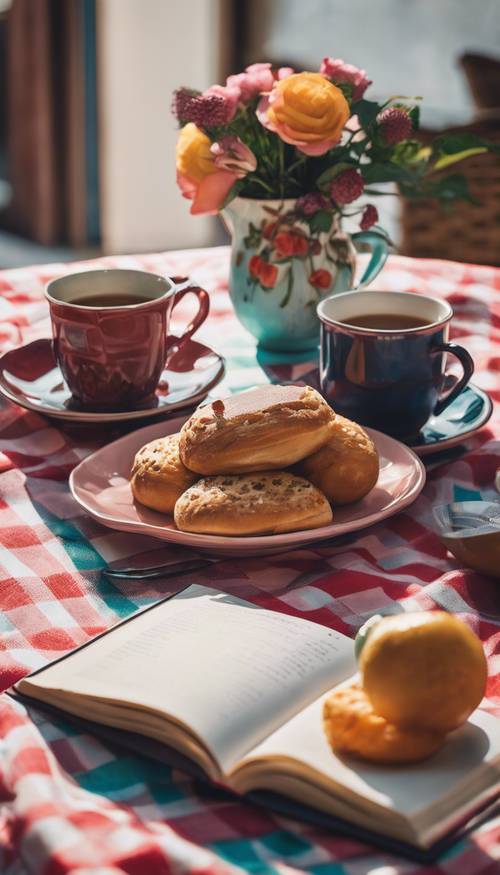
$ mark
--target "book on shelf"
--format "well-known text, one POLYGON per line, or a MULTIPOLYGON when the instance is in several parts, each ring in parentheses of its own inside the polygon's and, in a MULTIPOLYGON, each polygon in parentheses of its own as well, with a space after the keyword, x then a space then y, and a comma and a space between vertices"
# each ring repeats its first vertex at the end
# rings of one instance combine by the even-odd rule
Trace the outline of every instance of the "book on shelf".
POLYGON ((500 723, 494 716, 478 709, 464 726, 449 736, 442 750, 424 762, 405 766, 383 766, 337 755, 329 748, 322 726, 322 704, 333 688, 351 678, 356 670, 352 640, 339 632, 304 619, 270 611, 219 591, 192 585, 180 593, 126 620, 87 644, 17 683, 16 693, 96 725, 120 730, 113 736, 140 739, 142 752, 157 755, 159 748, 175 752, 198 773, 237 794, 245 794, 278 810, 328 825, 350 824, 351 833, 423 859, 499 795, 500 723))

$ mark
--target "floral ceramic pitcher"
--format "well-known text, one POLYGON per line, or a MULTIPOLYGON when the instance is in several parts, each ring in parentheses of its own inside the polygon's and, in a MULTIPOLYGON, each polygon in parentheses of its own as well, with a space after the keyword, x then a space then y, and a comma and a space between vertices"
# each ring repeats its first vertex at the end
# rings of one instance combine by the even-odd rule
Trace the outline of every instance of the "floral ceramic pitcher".
POLYGON ((317 303, 325 297, 353 288, 357 246, 371 248, 371 258, 357 288, 362 289, 375 278, 385 263, 388 253, 387 237, 375 231, 364 231, 351 235, 343 231, 336 217, 319 212, 308 218, 295 212, 295 200, 259 200, 236 198, 221 213, 232 235, 230 294, 236 314, 242 323, 257 339, 262 347, 278 351, 300 351, 315 347, 319 337, 319 324, 316 312, 317 303))

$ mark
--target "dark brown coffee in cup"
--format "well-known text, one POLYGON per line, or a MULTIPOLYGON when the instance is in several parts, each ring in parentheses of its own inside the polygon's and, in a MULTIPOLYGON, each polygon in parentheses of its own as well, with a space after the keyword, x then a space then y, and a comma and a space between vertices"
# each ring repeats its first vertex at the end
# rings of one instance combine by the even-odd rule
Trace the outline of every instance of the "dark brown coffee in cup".
POLYGON ((112 292, 108 294, 84 294, 75 298, 72 303, 79 306, 100 308, 107 307, 118 307, 131 306, 145 303, 151 299, 146 296, 137 294, 132 294, 114 293, 112 292))
POLYGON ((356 315, 345 320, 345 324, 363 328, 374 329, 381 329, 387 331, 406 331, 410 329, 424 326, 430 324, 428 320, 422 318, 399 314, 392 314, 377 313, 371 314, 356 315))

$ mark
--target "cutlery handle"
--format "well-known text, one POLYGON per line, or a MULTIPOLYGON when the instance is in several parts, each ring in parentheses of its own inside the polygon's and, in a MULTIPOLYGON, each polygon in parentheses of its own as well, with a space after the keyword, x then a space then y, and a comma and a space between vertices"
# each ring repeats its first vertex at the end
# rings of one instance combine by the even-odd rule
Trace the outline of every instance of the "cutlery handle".
POLYGON ((109 568, 103 569, 102 573, 106 576, 113 579, 119 578, 138 579, 150 579, 158 577, 168 578, 184 574, 207 567, 213 564, 218 564, 211 560, 202 559, 196 560, 195 559, 167 565, 152 566, 144 569, 132 568, 109 568))

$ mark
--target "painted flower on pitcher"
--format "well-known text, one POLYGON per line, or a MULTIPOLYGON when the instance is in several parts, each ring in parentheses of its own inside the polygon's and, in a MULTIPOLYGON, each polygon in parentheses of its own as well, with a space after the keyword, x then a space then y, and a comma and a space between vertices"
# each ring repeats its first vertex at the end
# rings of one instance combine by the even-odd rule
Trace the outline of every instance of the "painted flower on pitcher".
POLYGON ((325 291, 331 287, 333 279, 332 275, 329 270, 323 269, 316 269, 309 277, 309 283, 316 288, 320 290, 325 291))
POLYGON ((177 181, 184 197, 192 200, 191 213, 216 213, 220 207, 237 178, 236 174, 217 167, 215 163, 215 159, 210 150, 211 142, 208 136, 193 123, 188 123, 181 130, 176 149, 176 159, 177 181))
POLYGON ((309 248, 309 243, 305 236, 297 233, 293 233, 282 231, 275 236, 273 242, 276 254, 278 258, 295 257, 299 257, 307 255, 309 248))
POLYGON ((363 230, 367 230, 371 228, 378 220, 378 212, 375 206, 369 203, 364 209, 360 223, 360 228, 363 230))
POLYGON ((294 146, 301 152, 310 156, 319 156, 324 154, 339 142, 344 127, 350 115, 349 106, 341 90, 319 73, 305 72, 289 76, 275 83, 270 94, 260 101, 257 111, 258 117, 264 127, 276 133, 285 142, 294 146))
POLYGON ((254 279, 259 281, 261 286, 268 289, 274 288, 278 278, 278 268, 263 259, 257 255, 255 255, 250 258, 248 265, 250 276, 254 279))

